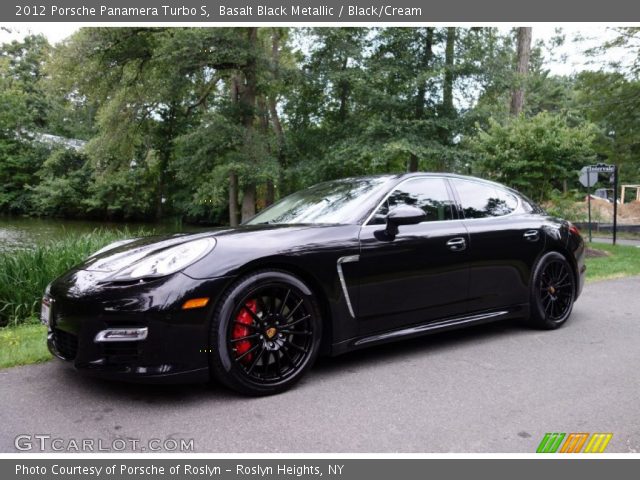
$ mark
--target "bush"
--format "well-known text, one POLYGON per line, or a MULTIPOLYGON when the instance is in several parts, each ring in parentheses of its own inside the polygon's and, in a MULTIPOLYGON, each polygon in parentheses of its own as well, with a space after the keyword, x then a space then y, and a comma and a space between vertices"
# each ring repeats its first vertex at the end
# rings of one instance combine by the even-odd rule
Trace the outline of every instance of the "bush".
POLYGON ((96 230, 90 233, 67 238, 29 249, 4 251, 0 253, 0 326, 15 325, 23 323, 38 323, 41 298, 48 283, 105 245, 121 239, 149 235, 150 232, 139 231, 131 232, 127 229, 121 230, 96 230))
POLYGON ((544 112, 530 118, 522 116, 510 119, 503 124, 490 120, 488 129, 478 131, 477 135, 470 140, 470 146, 479 159, 484 174, 493 179, 522 191, 536 201, 546 201, 554 189, 562 189, 565 180, 577 185, 577 171, 584 165, 595 161, 595 151, 592 146, 596 131, 595 126, 587 122, 573 127, 565 116, 544 112))
POLYGON ((572 192, 569 194, 564 195, 556 191, 554 191, 550 196, 549 202, 545 206, 546 211, 551 215, 565 219, 574 222, 587 222, 587 214, 583 204, 577 203, 578 200, 581 200, 580 196, 572 192))

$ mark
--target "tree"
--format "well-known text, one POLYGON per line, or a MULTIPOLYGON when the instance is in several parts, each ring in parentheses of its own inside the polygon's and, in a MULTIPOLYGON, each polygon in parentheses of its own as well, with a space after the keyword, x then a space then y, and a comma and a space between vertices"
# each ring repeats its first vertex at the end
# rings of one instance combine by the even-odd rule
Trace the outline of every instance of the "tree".
MULTIPOLYGON (((155 185, 155 217, 159 219, 172 204, 176 188, 190 188, 167 180, 173 176, 180 177, 173 167, 176 157, 176 144, 192 126, 197 126, 206 118, 217 97, 221 95, 220 84, 226 82, 231 92, 236 91, 237 108, 228 110, 244 128, 244 139, 251 139, 255 113, 258 57, 257 28, 216 29, 136 28, 120 29, 96 29, 82 29, 58 52, 56 69, 60 73, 64 71, 68 90, 98 100, 101 106, 97 113, 97 134, 86 148, 98 175, 110 172, 126 171, 131 162, 141 165, 151 158, 158 162, 158 167, 151 170, 157 173, 155 185), (80 67, 74 60, 80 56, 86 60, 80 67)), ((255 187, 248 174, 243 189, 245 217, 255 212, 255 187)), ((234 166, 229 165, 229 184, 234 187, 234 166)), ((208 171, 217 167, 211 158, 208 171)))
MULTIPOLYGON (((545 68, 543 44, 531 45, 531 29, 515 29, 506 34, 495 28, 284 28, 280 27, 202 28, 126 28, 84 28, 53 50, 41 38, 3 47, 0 63, 0 103, 0 210, 55 215, 154 219, 177 215, 189 221, 238 224, 281 196, 312 183, 339 177, 386 172, 429 170, 485 173, 517 184, 517 158, 499 148, 517 145, 527 168, 525 187, 542 197, 562 182, 558 175, 573 175, 566 135, 578 133, 600 157, 618 162, 627 178, 638 173, 636 128, 637 80, 635 71, 581 74, 575 78, 551 75, 545 68), (541 136, 547 155, 561 153, 561 170, 550 171, 526 140, 541 128, 559 128, 561 141, 541 136), (36 138, 41 132, 89 140, 84 152, 77 154, 39 146, 36 138), (507 164, 492 163, 490 149, 507 164), (550 173, 554 175, 549 186, 540 181, 550 173)), ((621 31, 628 39, 638 36, 634 29, 621 31)))
POLYGON ((521 191, 540 201, 547 199, 554 189, 563 189, 562 180, 571 177, 577 179, 577 173, 581 166, 595 160, 595 151, 592 144, 597 132, 596 127, 588 122, 574 127, 570 126, 564 116, 544 112, 530 118, 520 116, 512 118, 503 124, 490 120, 488 129, 479 131, 477 136, 471 142, 471 147, 479 157, 482 170, 487 176, 521 191))
POLYGON ((0 212, 20 213, 29 212, 32 194, 29 187, 37 182, 36 173, 48 154, 48 148, 34 140, 36 134, 47 125, 47 116, 49 109, 48 98, 43 87, 45 76, 43 67, 49 55, 50 47, 44 36, 28 36, 22 42, 14 41, 0 47, 0 177, 0 212))
POLYGON ((35 213, 39 215, 70 217, 79 217, 85 213, 86 202, 89 197, 89 188, 91 176, 91 168, 85 156, 81 153, 71 149, 56 148, 52 152, 42 165, 37 174, 39 181, 33 188, 32 205, 35 213))
POLYGON ((529 68, 529 63, 531 52, 532 31, 531 27, 519 27, 517 30, 517 52, 516 69, 518 82, 512 94, 511 109, 511 114, 515 116, 519 115, 523 109, 525 98, 525 81, 529 68))

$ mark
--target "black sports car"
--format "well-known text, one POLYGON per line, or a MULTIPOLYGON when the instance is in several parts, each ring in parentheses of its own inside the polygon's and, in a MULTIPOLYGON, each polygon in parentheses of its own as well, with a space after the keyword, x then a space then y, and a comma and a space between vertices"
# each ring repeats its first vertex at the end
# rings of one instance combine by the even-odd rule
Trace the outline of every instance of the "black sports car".
POLYGON ((48 345, 54 355, 70 362, 78 369, 112 378, 132 380, 192 381, 213 378, 243 393, 258 395, 275 393, 290 387, 310 368, 318 354, 333 355, 394 340, 480 323, 520 317, 541 328, 554 329, 565 323, 585 281, 584 243, 577 229, 569 222, 549 216, 526 197, 497 183, 456 175, 419 173, 351 178, 323 183, 286 197, 237 228, 222 228, 203 233, 144 238, 118 242, 102 249, 49 285, 43 298, 42 317, 49 327, 48 345))

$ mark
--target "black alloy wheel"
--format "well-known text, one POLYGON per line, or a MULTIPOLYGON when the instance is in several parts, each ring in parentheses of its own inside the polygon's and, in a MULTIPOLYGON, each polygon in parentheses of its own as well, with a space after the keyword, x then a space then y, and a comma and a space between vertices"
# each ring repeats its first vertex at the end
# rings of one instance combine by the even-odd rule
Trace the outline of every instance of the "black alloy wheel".
POLYGON ((531 320, 534 325, 547 329, 555 329, 564 324, 571 314, 575 297, 575 280, 573 270, 564 256, 556 252, 549 252, 539 260, 534 270, 531 286, 531 320))
POLYGON ((276 271, 260 271, 243 278, 234 284, 220 301, 212 322, 211 355, 211 365, 214 376, 224 384, 242 393, 254 395, 266 395, 280 392, 292 386, 314 362, 318 352, 321 335, 321 323, 316 302, 310 290, 302 281, 286 272, 276 271))

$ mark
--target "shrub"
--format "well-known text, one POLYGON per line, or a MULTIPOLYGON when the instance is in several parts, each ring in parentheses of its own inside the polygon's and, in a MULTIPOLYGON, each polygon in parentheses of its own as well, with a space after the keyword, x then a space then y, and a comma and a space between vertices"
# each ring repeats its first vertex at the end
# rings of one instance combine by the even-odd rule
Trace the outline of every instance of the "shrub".
POLYGON ((23 323, 37 323, 39 315, 41 298, 48 283, 105 245, 121 239, 149 235, 151 232, 138 231, 134 232, 125 229, 121 230, 95 230, 90 233, 75 236, 22 250, 11 250, 0 252, 0 326, 15 325, 23 323))

